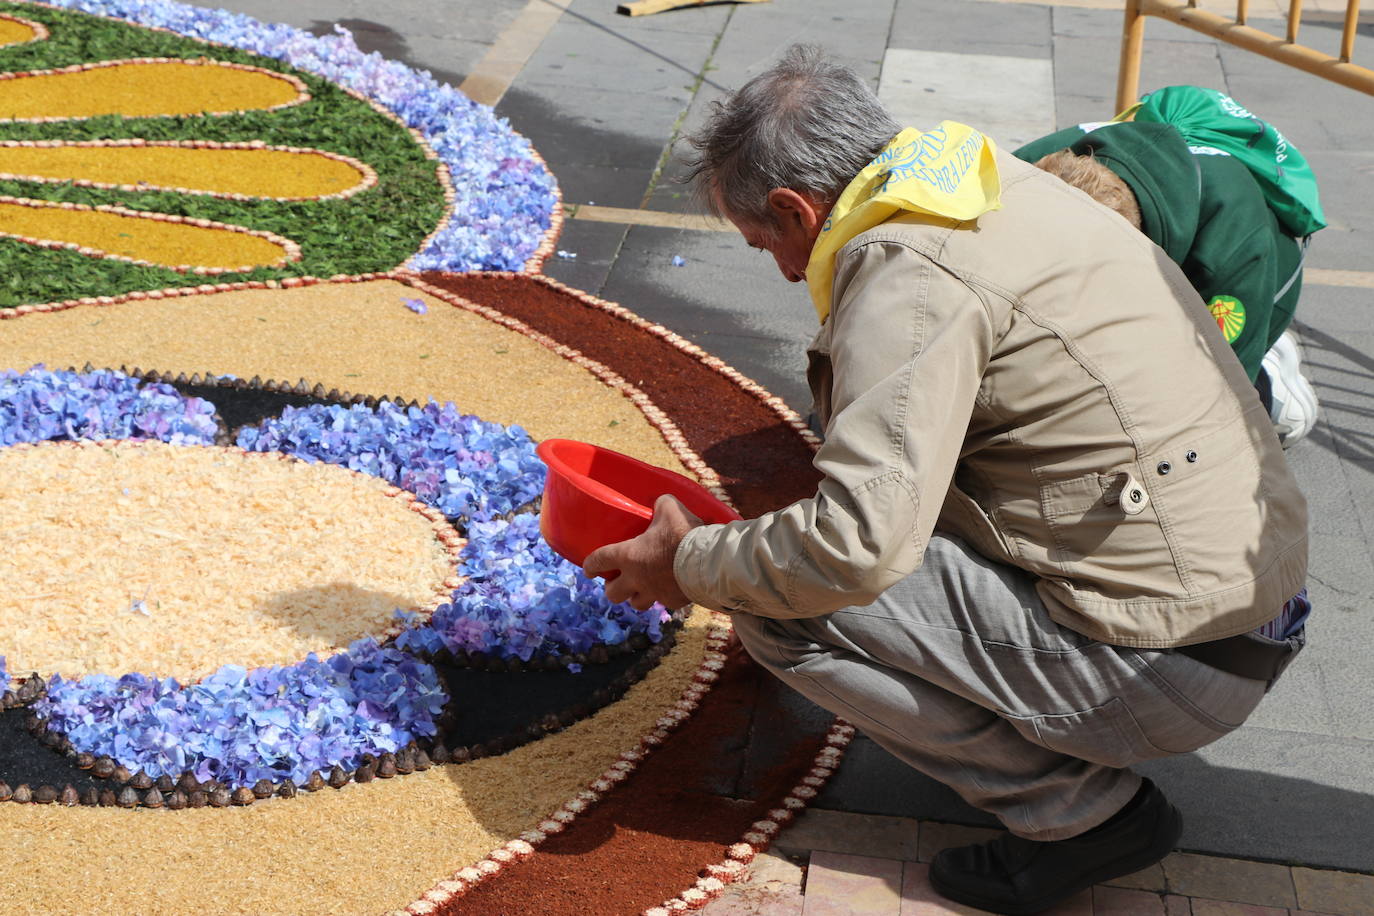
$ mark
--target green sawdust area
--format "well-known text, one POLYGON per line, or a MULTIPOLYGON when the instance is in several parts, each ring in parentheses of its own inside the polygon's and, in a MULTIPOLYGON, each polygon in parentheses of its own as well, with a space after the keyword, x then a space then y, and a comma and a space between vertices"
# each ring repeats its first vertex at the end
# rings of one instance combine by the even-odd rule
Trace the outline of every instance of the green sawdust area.
MULTIPOLYGON (((201 58, 238 63, 295 76, 307 84, 312 100, 276 111, 205 117, 135 118, 104 116, 86 120, 38 124, 0 124, 0 140, 75 140, 141 138, 152 140, 260 141, 273 146, 312 147, 358 158, 377 171, 378 185, 346 199, 301 202, 237 201, 167 192, 129 192, 33 182, 0 181, 0 195, 97 205, 109 205, 211 220, 276 233, 302 245, 302 259, 287 266, 214 276, 214 283, 364 273, 393 269, 411 256, 444 216, 445 202, 436 166, 405 128, 328 81, 269 58, 80 13, 0 1, 0 11, 44 23, 52 34, 49 40, 0 49, 0 72, 53 69, 103 60, 149 57, 201 58)), ((203 284, 205 276, 84 256, 73 251, 44 249, 12 239, 0 239, 0 308, 151 289, 203 284)))

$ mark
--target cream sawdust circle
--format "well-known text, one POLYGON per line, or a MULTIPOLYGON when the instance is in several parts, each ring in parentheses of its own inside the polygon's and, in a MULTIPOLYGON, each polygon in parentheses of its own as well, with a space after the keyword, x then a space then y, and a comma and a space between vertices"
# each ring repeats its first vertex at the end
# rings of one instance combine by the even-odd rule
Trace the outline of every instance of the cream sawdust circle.
MULTIPOLYGON (((174 386, 178 397, 211 399, 226 415, 251 400, 255 415, 228 423, 284 455, 334 421, 363 430, 411 419, 430 441, 440 430, 431 405, 443 403, 533 436, 587 439, 696 476, 753 515, 794 498, 811 484, 805 425, 767 393, 670 333, 534 273, 553 249, 562 217, 554 179, 530 146, 490 112, 424 75, 358 51, 346 34, 323 39, 224 12, 156 0, 63 0, 50 4, 0 1, 0 14, 21 25, 0 37, 8 113, 0 111, 0 264, 13 281, 0 290, 0 369, 131 366, 125 382, 174 386), (206 81, 206 115, 185 114, 180 82, 147 78, 168 70, 206 81), (77 84, 90 99, 63 99, 60 118, 43 114, 41 98, 77 84), (107 98, 140 84, 140 107, 122 118, 107 98), (291 98, 262 90, 287 81, 291 98)), ((0 821, 12 843, 0 895, 24 910, 152 912, 625 912, 701 905, 824 784, 846 735, 836 732, 818 756, 785 741, 786 758, 751 800, 718 799, 710 779, 711 749, 751 705, 754 669, 735 663, 726 625, 699 610, 686 620, 672 652, 662 642, 608 659, 578 649, 582 625, 567 631, 549 669, 520 660, 534 638, 519 626, 527 613, 559 625, 563 607, 584 597, 584 582, 517 581, 542 565, 535 515, 494 512, 455 520, 470 537, 458 562, 466 585, 434 612, 445 631, 436 638, 362 640, 314 665, 247 667, 241 657, 195 685, 112 672, 11 681, 16 707, 0 713, 0 800, 0 821), (292 778, 282 736, 318 732, 309 759, 342 761, 292 778), (73 697, 57 730, 32 713, 73 697), (70 782, 37 780, 55 761, 73 769, 70 782), (94 756, 66 736, 108 739, 94 756), (221 781, 193 761, 232 762, 221 781), (469 648, 497 625, 502 637, 482 651, 469 648), (382 738, 396 751, 361 751, 382 738), (156 761, 161 777, 132 770, 156 761)), ((390 484, 420 496, 435 466, 390 484)), ((118 613, 143 616, 136 595, 118 613)), ((45 387, 31 416, 53 403, 45 387)))
POLYGON ((311 652, 329 654, 368 634, 384 634, 394 623, 397 608, 428 613, 452 591, 444 583, 453 576, 458 535, 449 524, 418 513, 422 506, 378 478, 330 465, 211 447, 113 441, 100 443, 48 442, 0 450, 0 478, 26 484, 0 490, 0 516, 9 524, 11 552, 0 564, 6 587, 0 598, 0 622, 11 670, 78 677, 90 674, 136 672, 192 683, 228 663, 254 667, 294 664, 311 652))

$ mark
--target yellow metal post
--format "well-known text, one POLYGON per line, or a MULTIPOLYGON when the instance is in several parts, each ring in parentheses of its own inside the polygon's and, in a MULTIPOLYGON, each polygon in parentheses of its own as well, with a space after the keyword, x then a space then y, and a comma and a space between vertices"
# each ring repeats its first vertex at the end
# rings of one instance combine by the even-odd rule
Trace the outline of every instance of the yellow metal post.
POLYGON ((1290 0, 1287 29, 1287 40, 1289 44, 1296 43, 1301 23, 1302 7, 1302 0, 1290 0))
POLYGON ((1141 0, 1126 0, 1115 109, 1113 113, 1120 113, 1132 105, 1137 101, 1139 88, 1139 76, 1145 24, 1145 17, 1141 10, 1141 0))
POLYGON ((1350 62, 1359 15, 1359 0, 1348 0, 1341 45, 1340 60, 1344 62, 1350 62))

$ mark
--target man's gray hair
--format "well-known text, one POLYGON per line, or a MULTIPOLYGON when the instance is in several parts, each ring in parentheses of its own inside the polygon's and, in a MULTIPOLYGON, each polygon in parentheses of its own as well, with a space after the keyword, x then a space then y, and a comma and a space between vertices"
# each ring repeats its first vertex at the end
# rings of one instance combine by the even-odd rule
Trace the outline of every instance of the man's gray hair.
POLYGON ((875 157, 901 129, 865 81, 847 67, 827 59, 819 48, 794 44, 773 67, 752 79, 723 102, 714 102, 706 124, 687 139, 698 154, 688 159, 689 174, 682 180, 695 182, 697 194, 712 213, 738 218, 770 231, 777 224, 767 202, 768 191, 781 187, 812 195, 832 204, 850 181, 875 157))

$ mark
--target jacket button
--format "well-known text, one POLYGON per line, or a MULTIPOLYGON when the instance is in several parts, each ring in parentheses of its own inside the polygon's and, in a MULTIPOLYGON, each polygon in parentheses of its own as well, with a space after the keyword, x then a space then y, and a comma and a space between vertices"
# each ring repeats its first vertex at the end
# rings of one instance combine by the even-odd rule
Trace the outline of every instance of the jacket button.
POLYGON ((1157 465, 1157 470, 1160 475, 1166 475, 1171 471, 1172 467, 1170 461, 1164 460, 1157 465))
POLYGON ((1197 452, 1193 450, 1188 450, 1185 455, 1186 460, 1190 463, 1196 462, 1198 458, 1197 452))
POLYGON ((1137 504, 1141 502, 1143 498, 1143 492, 1138 489, 1132 489, 1129 494, 1129 496, 1132 502, 1137 504))

